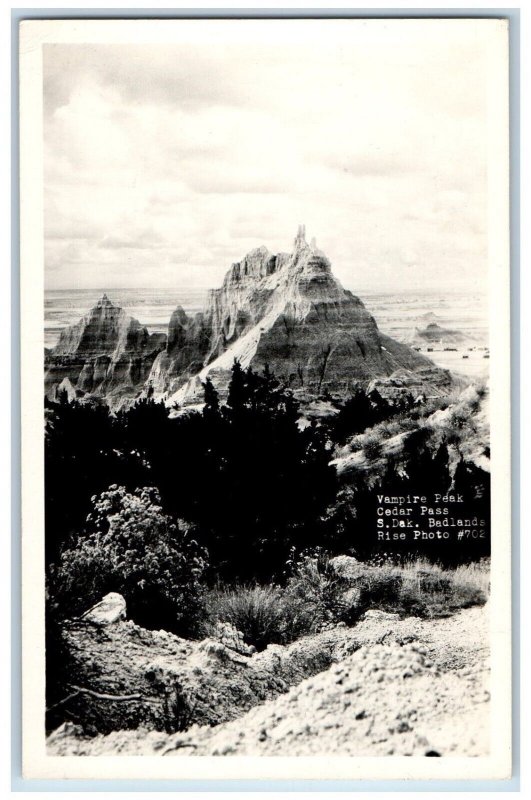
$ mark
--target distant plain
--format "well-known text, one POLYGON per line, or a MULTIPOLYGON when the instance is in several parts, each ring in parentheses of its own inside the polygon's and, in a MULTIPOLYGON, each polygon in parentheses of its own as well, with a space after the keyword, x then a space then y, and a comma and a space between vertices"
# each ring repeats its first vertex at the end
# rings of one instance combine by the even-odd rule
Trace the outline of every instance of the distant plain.
MULTIPOLYGON (((477 378, 487 378, 489 369, 488 349, 488 324, 487 299, 483 294, 467 295, 462 293, 424 292, 358 292, 353 290, 373 315, 381 331, 402 342, 411 343, 416 328, 424 329, 431 320, 444 329, 460 331, 466 338, 460 345, 448 345, 435 343, 423 344, 420 349, 439 366, 460 374, 477 378), (436 316, 427 318, 431 314, 436 316)), ((179 303, 189 315, 202 310, 209 291, 202 289, 180 288, 172 289, 111 289, 104 287, 100 289, 79 289, 49 290, 45 292, 44 326, 45 330, 45 347, 54 347, 63 328, 76 322, 90 309, 105 291, 113 303, 121 305, 152 332, 165 332, 172 312, 179 303)))

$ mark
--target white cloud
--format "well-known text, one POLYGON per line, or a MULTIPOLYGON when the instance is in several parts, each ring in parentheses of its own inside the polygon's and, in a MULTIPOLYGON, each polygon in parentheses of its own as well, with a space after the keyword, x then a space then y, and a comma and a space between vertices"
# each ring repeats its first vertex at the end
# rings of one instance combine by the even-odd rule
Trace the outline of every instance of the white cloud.
POLYGON ((266 46, 88 46, 54 45, 45 47, 45 217, 47 285, 51 287, 179 286, 188 281, 203 286, 216 286, 231 263, 262 242, 272 251, 289 249, 297 226, 301 221, 331 258, 336 275, 351 289, 376 285, 403 286, 405 281, 441 285, 468 282, 473 286, 486 270, 486 188, 484 55, 480 45, 457 32, 454 38, 430 36, 421 42, 385 35, 350 48, 323 41, 321 48, 266 46))

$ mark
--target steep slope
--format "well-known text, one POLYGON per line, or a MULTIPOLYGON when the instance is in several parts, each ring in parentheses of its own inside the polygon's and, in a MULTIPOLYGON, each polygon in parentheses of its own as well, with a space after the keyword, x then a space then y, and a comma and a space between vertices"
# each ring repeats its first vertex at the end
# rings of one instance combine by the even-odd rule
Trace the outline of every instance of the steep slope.
POLYGON ((332 273, 330 261, 314 243, 306 243, 304 227, 300 227, 292 253, 273 255, 264 247, 253 250, 240 262, 233 264, 220 288, 211 292, 207 310, 190 321, 182 309, 178 309, 172 318, 166 351, 157 357, 148 381, 157 393, 181 403, 201 390, 201 384, 209 374, 223 385, 235 358, 245 367, 262 368, 267 364, 274 373, 292 386, 316 394, 327 391, 348 392, 356 382, 367 382, 374 378, 391 376, 396 370, 418 373, 424 371, 443 385, 450 384, 449 374, 435 369, 431 361, 408 347, 380 334, 376 322, 360 300, 342 287, 332 273))
POLYGON ((94 307, 74 325, 62 331, 57 346, 45 355, 45 392, 50 397, 55 397, 60 389, 68 389, 69 398, 73 395, 82 396, 87 394, 105 397, 117 394, 124 396, 133 396, 140 391, 150 371, 156 355, 166 344, 166 336, 159 334, 150 334, 146 328, 103 295, 94 307))
MULTIPOLYGON (((436 405, 428 404, 420 409, 415 431, 425 433, 425 442, 434 454, 443 443, 447 447, 450 473, 452 477, 461 458, 486 472, 490 472, 489 444, 490 440, 490 395, 481 387, 469 385, 461 391, 444 400, 441 408, 440 401, 435 401, 436 405)), ((331 464, 335 467, 339 475, 345 476, 354 471, 363 470, 368 478, 380 475, 384 464, 392 458, 395 464, 404 466, 405 447, 411 432, 409 415, 382 422, 366 432, 353 436, 344 444, 337 447, 331 464), (377 458, 368 456, 370 445, 376 437, 381 449, 377 458)), ((374 388, 380 388, 376 382, 374 388)))

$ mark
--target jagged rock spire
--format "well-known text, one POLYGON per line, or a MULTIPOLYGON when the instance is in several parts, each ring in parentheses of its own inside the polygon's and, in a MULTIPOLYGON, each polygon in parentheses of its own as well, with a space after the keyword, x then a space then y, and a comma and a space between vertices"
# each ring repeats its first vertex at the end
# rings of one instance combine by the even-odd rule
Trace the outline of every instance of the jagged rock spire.
MULTIPOLYGON (((299 225, 297 234, 294 241, 294 247, 295 251, 302 249, 304 249, 308 247, 306 240, 306 228, 304 224, 299 225)), ((315 236, 311 240, 309 247, 312 251, 317 251, 317 246, 315 236)))
POLYGON ((305 225, 299 225, 297 235, 294 241, 294 245, 295 251, 303 247, 307 246, 306 239, 306 234, 305 225))

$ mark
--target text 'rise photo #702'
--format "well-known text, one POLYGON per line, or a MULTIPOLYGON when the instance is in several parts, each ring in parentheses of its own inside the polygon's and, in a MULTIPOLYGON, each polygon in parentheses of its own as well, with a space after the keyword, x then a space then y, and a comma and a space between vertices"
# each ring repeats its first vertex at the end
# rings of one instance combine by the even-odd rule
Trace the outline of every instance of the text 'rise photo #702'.
POLYGON ((21 146, 23 502, 23 702, 24 774, 36 778, 347 778, 509 778, 511 772, 509 350, 507 22, 493 19, 233 20, 29 21, 21 26, 21 146))

